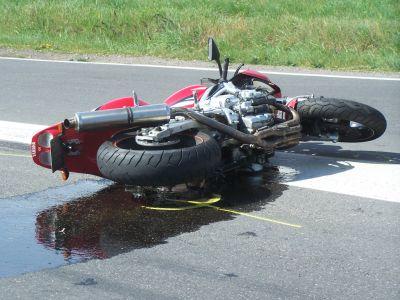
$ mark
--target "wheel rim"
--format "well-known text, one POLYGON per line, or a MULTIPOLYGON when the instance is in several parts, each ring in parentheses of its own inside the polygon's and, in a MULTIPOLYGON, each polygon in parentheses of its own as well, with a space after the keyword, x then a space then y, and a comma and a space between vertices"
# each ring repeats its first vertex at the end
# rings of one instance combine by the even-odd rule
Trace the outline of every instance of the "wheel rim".
POLYGON ((129 149, 136 150, 163 150, 168 149, 189 148, 194 146, 203 142, 203 139, 200 137, 189 133, 187 134, 182 134, 173 136, 166 140, 158 143, 158 145, 150 143, 149 144, 143 143, 138 143, 136 138, 136 134, 130 134, 122 137, 113 143, 119 148, 126 149, 131 150, 129 149))
POLYGON ((322 123, 326 126, 327 132, 337 131, 338 136, 338 140, 343 141, 347 140, 362 141, 367 140, 374 136, 375 132, 373 129, 361 123, 353 121, 337 119, 330 119, 322 118, 322 123))

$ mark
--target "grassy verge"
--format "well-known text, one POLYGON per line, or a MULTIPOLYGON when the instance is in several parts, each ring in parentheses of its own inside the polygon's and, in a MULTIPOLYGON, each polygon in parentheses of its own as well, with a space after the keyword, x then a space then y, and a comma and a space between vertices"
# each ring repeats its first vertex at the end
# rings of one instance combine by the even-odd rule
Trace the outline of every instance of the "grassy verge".
POLYGON ((169 1, 165 0, 144 1, 140 0, 67 0, 63 1, 49 0, 0 0, 0 46, 19 48, 48 49, 59 51, 84 53, 146 55, 184 59, 206 59, 207 36, 215 37, 223 55, 230 56, 232 61, 257 64, 295 66, 336 69, 400 71, 400 0, 288 0, 284 1, 266 0, 220 0, 216 1, 188 0, 169 1))

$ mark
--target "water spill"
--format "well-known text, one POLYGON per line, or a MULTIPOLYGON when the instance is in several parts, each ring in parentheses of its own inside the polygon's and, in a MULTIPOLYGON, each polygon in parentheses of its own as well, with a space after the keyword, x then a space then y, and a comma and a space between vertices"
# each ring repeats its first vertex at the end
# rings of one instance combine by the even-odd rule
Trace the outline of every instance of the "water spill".
POLYGON ((229 220, 236 217, 230 213, 206 207, 177 211, 162 211, 147 209, 143 206, 178 207, 189 204, 171 201, 171 198, 181 200, 204 198, 217 194, 222 198, 215 205, 219 207, 233 209, 244 212, 251 212, 261 209, 264 205, 280 196, 284 187, 274 184, 271 175, 263 174, 258 176, 242 176, 236 175, 226 178, 223 183, 214 184, 198 191, 166 193, 161 194, 154 191, 140 196, 133 194, 122 185, 113 185, 108 181, 85 180, 72 185, 47 190, 42 192, 0 200, 0 277, 10 276, 52 267, 79 262, 94 258, 102 259, 139 248, 150 247, 167 242, 168 238, 184 233, 198 230, 201 226, 220 221, 229 220))

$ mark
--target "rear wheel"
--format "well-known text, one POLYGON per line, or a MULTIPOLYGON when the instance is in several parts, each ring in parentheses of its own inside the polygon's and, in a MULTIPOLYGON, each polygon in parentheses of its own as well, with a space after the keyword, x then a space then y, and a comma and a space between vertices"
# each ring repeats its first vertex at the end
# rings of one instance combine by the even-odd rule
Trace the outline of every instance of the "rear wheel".
POLYGON ((386 121, 384 116, 377 110, 367 105, 352 101, 339 99, 318 97, 299 102, 297 106, 297 110, 301 119, 303 130, 306 134, 314 135, 319 134, 337 134, 337 140, 340 142, 362 142, 374 140, 382 135, 386 128, 386 121))
POLYGON ((208 135, 202 132, 188 132, 173 137, 173 144, 165 146, 144 146, 137 143, 133 134, 120 134, 102 144, 98 150, 97 155, 97 163, 100 171, 103 176, 114 181, 130 185, 147 186, 172 186, 178 184, 205 178, 211 176, 219 165, 221 160, 221 152, 220 147, 216 141, 208 135), (180 143, 175 143, 178 138, 180 143))

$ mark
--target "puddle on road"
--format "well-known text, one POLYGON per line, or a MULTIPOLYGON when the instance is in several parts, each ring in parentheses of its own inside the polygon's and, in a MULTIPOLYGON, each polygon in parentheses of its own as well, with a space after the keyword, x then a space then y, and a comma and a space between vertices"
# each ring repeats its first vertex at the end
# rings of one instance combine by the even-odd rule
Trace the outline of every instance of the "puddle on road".
POLYGON ((188 204, 166 201, 165 197, 183 200, 202 198, 218 193, 222 199, 213 205, 245 212, 250 212, 258 210, 281 195, 284 187, 274 183, 273 175, 269 173, 256 176, 234 176, 226 178, 224 183, 209 188, 204 196, 198 193, 174 193, 139 196, 127 191, 125 187, 120 185, 110 185, 109 181, 86 180, 70 185, 32 194, 0 200, 0 278, 83 261, 94 258, 102 259, 139 248, 150 247, 167 242, 168 238, 187 232, 197 231, 201 226, 215 222, 233 219, 235 216, 229 213, 206 207, 179 211, 161 211, 148 209, 142 206, 173 207, 188 206, 188 204))

